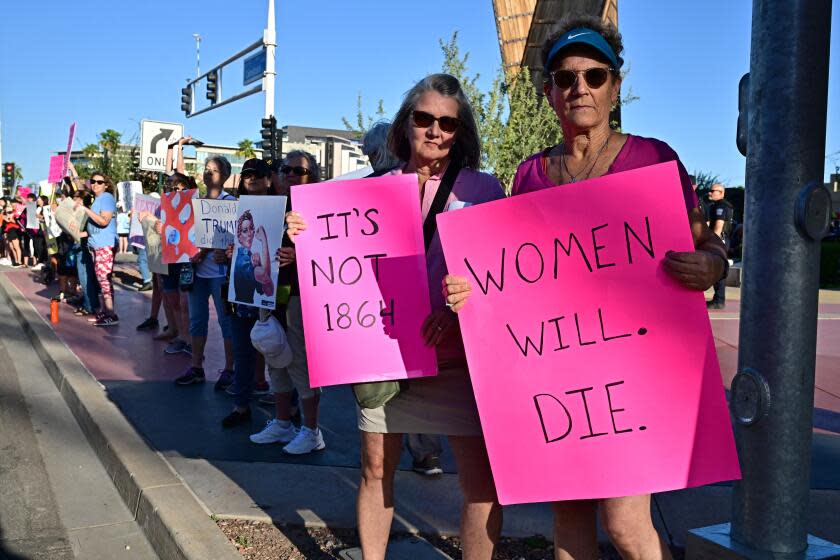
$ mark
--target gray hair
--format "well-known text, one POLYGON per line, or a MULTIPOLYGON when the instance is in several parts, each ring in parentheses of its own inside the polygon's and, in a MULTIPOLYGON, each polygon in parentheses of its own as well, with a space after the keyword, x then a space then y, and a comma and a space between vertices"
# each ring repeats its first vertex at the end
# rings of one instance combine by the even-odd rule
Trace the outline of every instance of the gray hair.
POLYGON ((213 155, 206 158, 205 162, 205 166, 211 162, 215 162, 224 178, 222 182, 224 183, 225 180, 230 177, 232 172, 232 168, 230 162, 224 156, 220 155, 213 155))
POLYGON ((412 114, 422 94, 432 90, 443 96, 455 99, 458 103, 458 117, 461 123, 455 134, 455 140, 450 152, 450 159, 464 168, 479 170, 481 154, 481 144, 473 111, 469 101, 456 78, 450 75, 440 73, 425 77, 406 93, 402 104, 395 117, 388 136, 388 149, 402 161, 409 162, 411 150, 408 138, 411 122, 412 114))
MULTIPOLYGON (((587 28, 601 35, 612 49, 617 57, 621 56, 624 49, 622 36, 614 25, 595 16, 587 14, 569 14, 553 26, 543 44, 541 54, 542 67, 546 66, 551 49, 559 38, 570 30, 578 28, 587 28)), ((549 81, 551 76, 543 76, 544 81, 549 81)), ((599 52, 598 57, 605 58, 599 52)), ((620 69, 615 69, 616 75, 620 69)))
POLYGON ((362 140, 362 151, 364 155, 368 156, 374 171, 389 170, 394 168, 399 164, 399 160, 390 151, 387 145, 388 135, 391 125, 389 121, 381 120, 374 124, 365 134, 362 140))
POLYGON ((283 164, 288 165, 290 160, 296 158, 301 157, 306 159, 308 163, 310 171, 310 182, 320 182, 320 167, 314 155, 304 150, 294 150, 286 154, 286 155, 283 159, 283 164))

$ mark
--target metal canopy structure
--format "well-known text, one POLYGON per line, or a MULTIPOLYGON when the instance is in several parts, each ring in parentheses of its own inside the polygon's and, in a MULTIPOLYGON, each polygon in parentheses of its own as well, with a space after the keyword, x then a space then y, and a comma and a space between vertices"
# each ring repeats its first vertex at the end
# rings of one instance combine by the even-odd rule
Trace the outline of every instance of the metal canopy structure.
POLYGON ((517 71, 519 67, 527 67, 538 91, 541 91, 542 73, 540 54, 543 43, 553 25, 565 16, 571 14, 591 14, 611 22, 618 28, 618 0, 492 0, 504 70, 507 75, 517 71))

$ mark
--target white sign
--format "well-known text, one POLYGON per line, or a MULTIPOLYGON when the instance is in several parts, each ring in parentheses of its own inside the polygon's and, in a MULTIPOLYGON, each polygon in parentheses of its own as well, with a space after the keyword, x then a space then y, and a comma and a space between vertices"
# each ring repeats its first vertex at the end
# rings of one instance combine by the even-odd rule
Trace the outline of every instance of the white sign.
POLYGON ((135 193, 142 194, 142 183, 139 181, 122 181, 117 184, 118 194, 118 204, 123 210, 128 211, 132 210, 133 200, 135 193))
POLYGON ((226 249, 228 245, 233 244, 236 232, 237 210, 238 200, 192 199, 195 218, 193 229, 195 236, 195 245, 200 248, 226 249))
POLYGON ((183 124, 144 120, 141 123, 141 148, 140 169, 151 171, 165 171, 166 156, 168 144, 182 137, 184 128, 183 124))

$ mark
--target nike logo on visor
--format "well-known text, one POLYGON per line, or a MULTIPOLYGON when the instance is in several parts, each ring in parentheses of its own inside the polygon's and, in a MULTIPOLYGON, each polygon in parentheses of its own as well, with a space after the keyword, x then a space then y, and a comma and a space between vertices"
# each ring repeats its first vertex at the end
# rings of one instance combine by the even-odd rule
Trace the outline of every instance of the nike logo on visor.
POLYGON ((569 35, 566 40, 570 40, 577 37, 588 34, 588 32, 584 32, 573 35, 569 35))

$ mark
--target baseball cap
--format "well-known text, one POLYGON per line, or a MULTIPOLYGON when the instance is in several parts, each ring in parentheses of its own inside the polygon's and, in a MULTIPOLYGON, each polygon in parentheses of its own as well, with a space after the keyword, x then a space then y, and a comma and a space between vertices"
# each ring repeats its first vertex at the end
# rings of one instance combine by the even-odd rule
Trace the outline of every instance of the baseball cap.
POLYGON ((549 72, 552 61, 563 48, 575 44, 585 44, 594 48, 605 56, 610 62, 612 66, 616 71, 620 69, 623 64, 623 59, 617 55, 603 36, 598 32, 588 28, 576 28, 566 32, 557 39, 549 52, 544 69, 546 76, 549 72))
POLYGON ((252 173, 265 177, 270 176, 271 172, 268 163, 261 159, 257 158, 252 158, 247 160, 246 160, 242 167, 241 174, 252 173))
POLYGON ((263 355, 267 364, 273 368, 285 368, 292 362, 293 354, 284 330, 277 319, 273 316, 269 315, 265 320, 260 320, 256 322, 250 334, 252 343, 255 349, 263 355))

